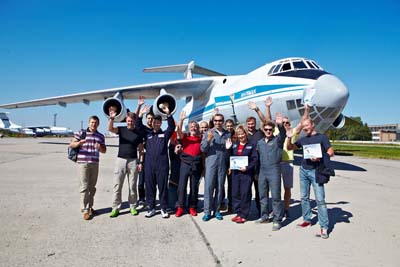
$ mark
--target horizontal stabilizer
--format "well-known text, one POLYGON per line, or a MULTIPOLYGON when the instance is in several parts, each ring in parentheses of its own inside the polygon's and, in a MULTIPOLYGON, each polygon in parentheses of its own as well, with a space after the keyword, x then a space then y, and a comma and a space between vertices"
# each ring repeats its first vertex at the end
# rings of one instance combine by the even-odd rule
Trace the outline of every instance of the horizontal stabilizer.
POLYGON ((227 75, 221 73, 198 66, 195 65, 194 61, 192 61, 187 64, 184 64, 172 65, 156 67, 146 68, 142 71, 147 72, 167 72, 184 73, 184 75, 186 79, 190 79, 192 78, 192 74, 197 74, 207 76, 225 76, 227 75))

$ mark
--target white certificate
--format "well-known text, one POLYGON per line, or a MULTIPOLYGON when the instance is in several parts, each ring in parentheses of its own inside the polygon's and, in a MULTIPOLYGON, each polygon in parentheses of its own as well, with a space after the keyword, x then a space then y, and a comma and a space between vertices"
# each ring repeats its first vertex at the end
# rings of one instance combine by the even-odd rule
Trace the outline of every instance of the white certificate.
POLYGON ((230 159, 230 169, 235 170, 235 169, 238 170, 242 167, 247 167, 248 165, 248 157, 246 156, 231 156, 230 159))
POLYGON ((322 155, 321 146, 318 142, 318 144, 315 144, 303 145, 303 151, 304 159, 318 158, 322 158, 322 155))

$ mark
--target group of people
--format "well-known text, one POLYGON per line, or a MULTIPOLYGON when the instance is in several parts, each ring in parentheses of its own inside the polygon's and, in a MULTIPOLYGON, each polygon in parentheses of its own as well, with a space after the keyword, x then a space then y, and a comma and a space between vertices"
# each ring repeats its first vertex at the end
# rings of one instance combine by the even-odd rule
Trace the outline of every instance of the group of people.
MULTIPOLYGON (((227 119, 216 110, 209 122, 189 121, 188 132, 183 133, 183 123, 187 119, 184 111, 180 115, 177 126, 167 104, 160 105, 166 117, 168 125, 165 131, 161 129, 163 118, 158 115, 153 115, 141 96, 135 113, 129 111, 126 120, 126 126, 114 127, 114 119, 117 114, 115 107, 110 107, 109 114, 108 131, 119 135, 119 147, 114 172, 114 182, 111 217, 118 217, 122 204, 121 192, 126 177, 128 180, 130 213, 135 216, 141 206, 145 205, 147 209, 145 217, 153 217, 156 213, 156 194, 158 188, 161 218, 169 218, 169 195, 168 188, 176 187, 176 200, 172 204, 176 217, 181 217, 187 211, 192 216, 197 216, 198 208, 199 183, 204 176, 204 199, 202 220, 206 222, 212 219, 223 220, 225 210, 236 215, 230 220, 236 223, 244 223, 249 220, 252 196, 252 187, 254 187, 256 207, 258 211, 256 223, 265 223, 272 222, 272 230, 277 232, 282 226, 283 218, 290 219, 289 209, 293 184, 293 150, 312 144, 320 144, 322 153, 333 156, 333 149, 326 135, 317 133, 313 122, 309 117, 310 108, 306 105, 304 114, 300 122, 295 128, 291 128, 289 118, 277 113, 273 121, 271 114, 272 97, 268 97, 265 102, 267 114, 263 114, 254 102, 248 102, 249 108, 255 111, 261 121, 261 129, 256 129, 257 120, 253 116, 246 118, 246 124, 235 127, 234 121, 227 119), (298 138, 302 129, 305 133, 304 137, 298 138), (284 198, 280 197, 283 182, 284 198), (189 194, 187 197, 187 186, 190 181, 189 194), (234 158, 240 164, 231 164, 234 158), (146 114, 146 125, 142 123, 146 114), (227 180, 227 193, 224 189, 227 180), (227 206, 224 200, 227 196, 227 206)), ((81 210, 86 221, 95 215, 93 200, 96 190, 99 161, 99 153, 106 153, 106 148, 103 135, 97 131, 99 120, 96 116, 91 116, 85 138, 82 138, 83 130, 75 134, 70 147, 80 147, 78 155, 81 201, 81 210)), ((324 184, 316 182, 316 170, 322 158, 303 158, 300 169, 300 191, 303 222, 297 226, 303 228, 311 226, 310 186, 313 185, 318 211, 318 220, 321 227, 321 238, 328 238, 329 219, 325 199, 324 184)))

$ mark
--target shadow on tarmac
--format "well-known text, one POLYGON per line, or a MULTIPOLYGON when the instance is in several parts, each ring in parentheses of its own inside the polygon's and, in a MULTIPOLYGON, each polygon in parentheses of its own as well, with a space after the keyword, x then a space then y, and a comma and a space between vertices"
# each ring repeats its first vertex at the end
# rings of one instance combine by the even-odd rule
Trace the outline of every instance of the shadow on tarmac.
MULTIPOLYGON (((358 166, 351 164, 343 162, 339 162, 337 161, 331 160, 332 165, 335 170, 355 171, 367 171, 367 170, 358 166)), ((301 165, 302 157, 300 156, 295 155, 294 158, 294 165, 299 166, 301 165)))

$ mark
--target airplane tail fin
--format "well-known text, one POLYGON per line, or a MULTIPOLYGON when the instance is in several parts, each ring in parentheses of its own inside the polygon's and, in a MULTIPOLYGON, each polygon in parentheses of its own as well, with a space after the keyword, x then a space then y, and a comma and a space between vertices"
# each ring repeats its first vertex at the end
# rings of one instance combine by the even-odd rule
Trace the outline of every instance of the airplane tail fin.
POLYGON ((7 115, 9 113, 7 112, 0 112, 0 124, 1 128, 8 129, 10 128, 11 124, 9 119, 7 115))
POLYGON ((165 66, 146 68, 142 71, 145 72, 173 72, 184 73, 185 80, 186 79, 192 79, 192 74, 197 74, 207 76, 226 76, 225 74, 219 73, 215 71, 211 70, 195 65, 195 61, 192 61, 187 64, 170 65, 166 66, 165 66))

